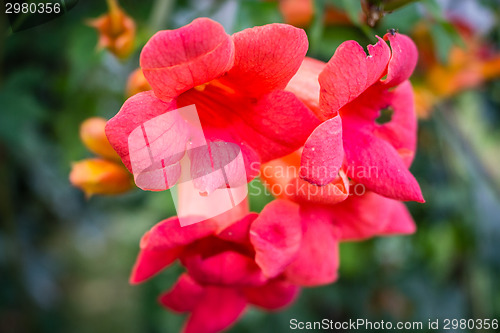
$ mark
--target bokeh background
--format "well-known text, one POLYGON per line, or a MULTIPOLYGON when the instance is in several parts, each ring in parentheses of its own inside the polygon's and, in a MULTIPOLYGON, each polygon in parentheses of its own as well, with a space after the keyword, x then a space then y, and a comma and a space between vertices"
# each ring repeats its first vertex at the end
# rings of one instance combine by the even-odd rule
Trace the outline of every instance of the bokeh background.
MULTIPOLYGON (((97 33, 84 22, 107 12, 106 1, 81 1, 67 14, 37 27, 13 33, 5 16, 0 14, 0 261, 0 332, 95 333, 106 332, 178 332, 184 318, 161 308, 156 301, 157 295, 172 285, 182 268, 174 266, 148 282, 138 286, 130 286, 127 281, 142 234, 156 223, 174 213, 169 192, 153 193, 136 190, 120 196, 95 196, 87 200, 82 192, 69 184, 68 177, 72 162, 92 156, 83 146, 78 135, 80 123, 90 116, 113 117, 124 101, 127 76, 137 67, 140 48, 156 30, 179 27, 200 16, 210 17, 222 23, 229 34, 251 26, 287 21, 305 27, 310 40, 309 56, 327 61, 341 42, 353 38, 365 46, 392 27, 418 40, 422 61, 413 78, 419 93, 419 149, 412 171, 421 185, 427 204, 407 204, 419 228, 415 235, 403 237, 379 238, 357 243, 342 243, 340 277, 334 285, 304 290, 294 305, 284 311, 270 314, 252 308, 229 332, 289 332, 289 320, 312 321, 327 318, 339 321, 361 318, 372 320, 423 321, 440 318, 500 318, 500 80, 495 79, 500 72, 500 6, 498 1, 385 1, 386 9, 392 9, 372 27, 367 24, 377 10, 363 14, 361 2, 352 0, 331 0, 315 1, 312 15, 301 9, 298 20, 277 1, 238 0, 120 1, 121 5, 137 24, 136 50, 128 60, 120 61, 107 51, 96 51, 97 33)), ((251 209, 257 211, 272 199, 269 195, 251 196, 251 209)))

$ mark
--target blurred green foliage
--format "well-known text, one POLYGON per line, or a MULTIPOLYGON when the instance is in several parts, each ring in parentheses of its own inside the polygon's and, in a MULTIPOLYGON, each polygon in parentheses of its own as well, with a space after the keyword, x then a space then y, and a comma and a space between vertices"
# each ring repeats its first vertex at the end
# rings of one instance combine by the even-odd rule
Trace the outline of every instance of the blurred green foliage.
MULTIPOLYGON (((199 16, 209 16, 221 22, 230 33, 252 26, 282 21, 277 2, 270 1, 192 0, 162 2, 122 0, 121 4, 136 21, 138 28, 137 53, 125 62, 120 62, 107 52, 96 52, 97 34, 84 24, 84 19, 98 16, 107 10, 104 1, 81 1, 67 14, 40 26, 15 33, 10 32, 4 16, 0 16, 3 31, 0 44, 0 332, 72 332, 177 332, 182 325, 183 317, 163 310, 155 301, 159 293, 171 287, 182 268, 172 267, 144 285, 129 286, 127 279, 138 250, 139 239, 148 228, 174 213, 169 193, 146 193, 138 191, 117 197, 95 197, 86 201, 82 193, 70 186, 67 180, 71 162, 88 156, 78 137, 79 124, 89 116, 113 117, 123 102, 126 77, 137 66, 139 49, 157 29, 179 27, 199 16)), ((418 321, 439 318, 500 318, 500 203, 499 196, 500 82, 496 81, 479 90, 469 91, 444 104, 427 120, 421 122, 419 133, 419 151, 412 170, 422 186, 427 204, 408 204, 420 230, 413 236, 372 239, 366 242, 341 244, 340 280, 333 285, 304 290, 296 303, 285 311, 269 314, 252 308, 231 332, 280 332, 289 330, 289 320, 313 321, 328 318, 336 321, 363 318, 371 320, 418 321)), ((419 20, 429 20, 441 59, 445 60, 451 43, 457 43, 456 36, 433 1, 409 4, 386 16, 372 29, 359 18, 361 7, 357 1, 318 1, 316 5, 328 2, 347 12, 355 23, 325 27, 319 14, 306 29, 310 38, 310 55, 327 61, 341 42, 352 38, 364 45, 372 41, 374 34, 383 35, 389 27, 408 34, 419 20)), ((498 18, 487 39, 497 46, 500 34, 499 13, 493 2, 482 1, 498 18)), ((273 198, 268 196, 252 197, 251 208, 257 212, 273 198)))

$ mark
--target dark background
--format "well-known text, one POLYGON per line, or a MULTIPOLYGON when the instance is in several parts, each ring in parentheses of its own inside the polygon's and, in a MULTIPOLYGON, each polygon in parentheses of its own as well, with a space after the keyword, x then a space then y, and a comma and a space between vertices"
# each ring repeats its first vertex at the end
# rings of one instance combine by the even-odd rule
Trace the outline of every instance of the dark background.
MULTIPOLYGON (((124 63, 105 51, 96 51, 97 33, 83 23, 85 19, 97 17, 106 11, 105 1, 81 1, 67 14, 37 27, 12 33, 4 16, 0 15, 1 34, 0 39, 0 332, 72 332, 177 332, 182 325, 183 317, 163 310, 156 302, 157 294, 171 287, 182 268, 173 267, 141 286, 129 286, 128 276, 138 250, 139 240, 143 233, 157 222, 174 213, 168 193, 148 193, 137 190, 122 196, 86 198, 68 183, 71 162, 92 156, 83 146, 78 137, 79 123, 91 116, 113 117, 123 102, 127 75, 137 67, 140 48, 155 31, 165 28, 176 28, 200 16, 209 16, 221 22, 229 33, 256 25, 283 21, 277 3, 272 1, 165 1, 124 1, 120 3, 138 24, 137 51, 124 63)), ((427 204, 408 204, 418 227, 417 234, 405 237, 378 238, 363 242, 341 244, 340 280, 332 285, 304 290, 294 306, 272 315, 252 308, 230 332, 289 332, 289 320, 312 321, 327 318, 339 321, 362 318, 371 320, 422 321, 450 318, 500 318, 500 108, 500 80, 492 80, 475 89, 466 90, 439 104, 429 118, 420 121, 419 150, 412 170, 422 187, 427 204)), ((425 22, 439 32, 432 0, 408 5, 388 15, 372 30, 361 22, 326 27, 317 17, 306 30, 310 39, 310 56, 327 61, 342 41, 353 38, 364 45, 372 42, 374 33, 383 35, 388 28, 397 27, 401 33, 411 33, 417 22, 425 22)), ((494 18, 492 25, 483 35, 485 42, 497 49, 500 32, 498 1, 478 1, 494 18)), ((445 59, 454 33, 433 33, 440 57, 445 59)), ((355 18, 360 9, 358 1, 331 1, 355 18)), ((272 198, 253 196, 251 206, 258 211, 272 198)), ((472 11, 463 15, 481 15, 472 11)), ((422 71, 414 77, 425 77, 422 71)))

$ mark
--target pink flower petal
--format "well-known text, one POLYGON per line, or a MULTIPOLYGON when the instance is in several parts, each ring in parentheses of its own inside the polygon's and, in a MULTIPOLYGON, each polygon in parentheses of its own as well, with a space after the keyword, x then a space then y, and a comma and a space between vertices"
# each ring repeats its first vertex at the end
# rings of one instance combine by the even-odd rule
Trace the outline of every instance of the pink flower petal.
POLYGON ((232 187, 232 188, 246 185, 247 181, 246 169, 240 147, 232 142, 215 141, 217 142, 208 142, 206 146, 199 147, 188 151, 191 161, 191 176, 195 187, 206 194, 210 194, 217 189, 221 188, 232 187))
POLYGON ((318 79, 319 74, 324 70, 326 63, 309 57, 305 57, 298 71, 290 81, 285 89, 285 90, 293 93, 312 111, 317 115, 322 116, 319 105, 320 87, 318 79))
POLYGON ((132 284, 138 284, 152 277, 171 264, 179 257, 183 249, 181 246, 166 250, 150 250, 144 249, 140 251, 133 268, 129 281, 132 284))
POLYGON ((242 289, 248 302, 252 304, 268 310, 278 310, 290 304, 297 298, 300 288, 286 281, 278 279, 274 279, 262 286, 258 287, 249 287, 242 289))
MULTIPOLYGON (((216 128, 209 125, 203 129, 205 144, 187 151, 190 161, 190 167, 189 180, 193 180, 193 184, 199 191, 199 193, 209 194, 217 189, 229 187, 233 188, 242 186, 254 179, 259 174, 260 162, 260 157, 254 149, 240 138, 235 128, 239 129, 238 125, 233 123, 221 128, 216 128), (233 130, 237 134, 230 134, 233 130), (225 175, 222 172, 224 169, 225 175)), ((185 177, 181 176, 181 181, 185 180, 185 177)))
POLYGON ((377 235, 383 230, 389 219, 389 215, 396 200, 389 199, 376 194, 372 192, 368 192, 361 196, 355 195, 338 205, 330 207, 330 213, 336 229, 339 231, 340 240, 358 240, 368 238, 377 235))
POLYGON ((378 126, 375 130, 375 134, 389 142, 399 152, 408 152, 404 157, 405 164, 409 167, 415 154, 417 143, 417 119, 414 107, 414 99, 413 90, 409 81, 405 81, 393 90, 387 93, 393 112, 392 117, 390 122, 378 126))
POLYGON ((143 190, 156 191, 162 191, 171 188, 179 180, 181 173, 181 167, 179 162, 175 162, 170 165, 165 165, 164 160, 157 162, 137 173, 134 173, 135 184, 143 190))
MULTIPOLYGON (((242 127, 240 123, 224 124, 223 128, 219 128, 208 126, 202 130, 208 142, 227 142, 231 146, 235 145, 238 146, 242 154, 245 167, 245 171, 247 178, 247 182, 249 182, 258 176, 260 165, 260 157, 250 144, 243 141, 240 136, 242 131, 249 131, 248 127, 242 127)), ((227 154, 232 155, 230 150, 227 154)), ((225 115, 223 113, 221 117, 222 119, 225 115)), ((219 122, 219 119, 215 120, 219 122)), ((220 123, 223 124, 222 120, 220 123)))
POLYGON ((255 261, 260 267, 266 276, 271 278, 280 274, 284 269, 297 255, 301 242, 302 228, 298 211, 298 205, 285 200, 276 200, 265 206, 258 218, 252 224, 250 230, 250 240, 256 252, 255 261))
POLYGON ((181 227, 177 218, 173 217, 156 224, 148 233, 146 233, 141 241, 141 248, 152 250, 166 250, 189 244, 197 240, 213 234, 217 228, 217 224, 210 220, 208 220, 198 223, 181 227))
POLYGON ((246 305, 246 300, 239 290, 232 288, 228 288, 209 286, 205 289, 204 294, 200 301, 189 317, 183 333, 217 333, 227 328, 231 325, 241 316, 245 309, 246 305))
POLYGON ((390 213, 389 219, 383 230, 383 235, 404 234, 411 234, 415 232, 417 228, 414 221, 405 204, 400 202, 396 202, 393 207, 392 211, 390 213))
POLYGON ((344 122, 344 129, 343 134, 344 138, 345 162, 348 176, 355 181, 365 185, 367 189, 375 192, 386 197, 404 201, 408 200, 420 202, 424 201, 418 182, 410 172, 396 150, 386 141, 375 136, 368 130, 359 127, 359 124, 353 124, 344 122))
POLYGON ((313 113, 290 92, 278 91, 274 91, 260 98, 250 113, 243 109, 239 109, 235 110, 244 121, 243 126, 239 127, 239 134, 258 154, 264 162, 290 154, 302 146, 310 134, 320 123, 313 113))
POLYGON ((235 59, 234 66, 227 74, 226 81, 239 90, 244 92, 250 96, 258 97, 277 89, 284 89, 289 81, 297 71, 308 49, 308 40, 304 31, 289 25, 281 24, 271 24, 247 29, 232 35, 235 47, 235 59))
POLYGON ((186 255, 182 261, 191 276, 198 281, 203 284, 231 286, 258 285, 265 283, 266 279, 259 268, 255 263, 253 259, 245 255, 229 250, 206 257, 207 253, 200 253, 193 255, 186 255))
POLYGON ((200 18, 187 25, 178 29, 161 31, 155 34, 144 47, 141 53, 140 62, 144 75, 154 91, 156 96, 164 100, 169 100, 194 87, 208 82, 222 75, 232 67, 234 60, 234 45, 230 36, 226 34, 222 26, 218 23, 206 18, 200 18))
POLYGON ((305 144, 301 159, 300 177, 316 185, 323 186, 329 183, 337 177, 343 162, 344 156, 342 137, 342 125, 340 116, 336 116, 320 124, 312 133, 305 144))
POLYGON ((390 50, 385 41, 380 38, 375 45, 368 45, 369 56, 367 56, 363 48, 356 41, 347 41, 341 44, 337 49, 335 53, 319 76, 319 82, 321 87, 320 100, 320 106, 325 119, 335 116, 340 108, 356 98, 365 90, 381 78, 385 71, 390 57, 390 50))
MULTIPOLYGON (((159 116, 165 115, 169 111, 175 110, 177 107, 175 102, 164 102, 156 98, 152 91, 147 91, 136 94, 128 99, 117 114, 107 122, 105 129, 106 135, 109 141, 121 158, 125 166, 132 172, 133 172, 130 160, 129 143, 129 136, 134 130, 141 129, 144 123, 159 116)), ((180 146, 185 145, 186 135, 181 126, 176 134, 178 139, 174 141, 175 146, 180 146)), ((173 118, 168 120, 173 124, 177 124, 177 119, 173 113, 173 118)), ((158 137, 160 133, 155 136, 158 137)))
POLYGON ((151 277, 175 261, 180 255, 184 249, 184 246, 204 237, 208 236, 214 233, 217 228, 217 224, 210 220, 182 227, 180 226, 179 221, 175 216, 159 223, 146 233, 141 240, 141 250, 134 266, 130 279, 130 283, 139 283, 151 277))
POLYGON ((360 196, 355 195, 338 205, 330 207, 330 213, 336 228, 338 229, 341 240, 361 240, 376 236, 411 233, 415 230, 415 225, 405 205, 399 201, 383 197, 372 192, 369 192, 364 195, 360 196))
POLYGON ((220 231, 217 235, 217 237, 232 242, 246 244, 250 244, 250 240, 249 235, 250 227, 254 220, 258 217, 258 213, 250 213, 237 222, 220 231))
POLYGON ((161 295, 159 300, 162 305, 174 311, 181 312, 193 311, 202 299, 205 291, 203 287, 197 283, 194 279, 187 274, 183 273, 178 279, 173 288, 161 295))
POLYGON ((297 256, 287 268, 284 274, 289 282, 302 286, 314 286, 326 284, 334 282, 337 278, 337 272, 339 264, 338 251, 338 239, 328 213, 317 207, 312 206, 301 208, 302 222, 306 229, 302 238, 302 242, 297 256))
POLYGON ((418 54, 417 48, 413 41, 408 36, 397 33, 394 35, 388 33, 384 36, 384 40, 389 40, 391 45, 392 53, 387 72, 387 78, 382 81, 386 86, 391 87, 395 86, 407 80, 411 75, 417 64, 418 54))
POLYGON ((343 201, 346 200, 349 194, 349 181, 345 175, 341 172, 340 176, 330 183, 324 186, 317 186, 299 178, 296 178, 290 181, 287 188, 288 192, 287 195, 291 193, 290 199, 296 202, 303 204, 305 203, 310 204, 334 205, 343 201))

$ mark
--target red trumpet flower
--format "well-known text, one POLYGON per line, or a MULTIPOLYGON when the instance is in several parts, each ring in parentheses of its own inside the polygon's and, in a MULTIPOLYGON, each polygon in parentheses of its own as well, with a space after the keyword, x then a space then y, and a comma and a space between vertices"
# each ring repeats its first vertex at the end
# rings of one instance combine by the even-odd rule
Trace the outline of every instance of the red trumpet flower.
POLYGON ((324 186, 337 178, 341 169, 353 180, 366 186, 367 189, 389 198, 404 200, 424 201, 419 185, 408 169, 413 159, 416 148, 416 120, 412 87, 408 79, 416 65, 417 51, 413 42, 405 35, 388 33, 374 45, 368 45, 369 56, 356 41, 347 41, 340 45, 334 55, 326 65, 316 61, 306 60, 297 74, 288 86, 287 90, 292 91, 308 105, 323 122, 312 133, 305 144, 302 157, 301 177, 315 185, 324 186), (379 123, 378 119, 383 109, 389 109, 393 111, 392 119, 385 123, 379 123), (391 48, 386 44, 387 39, 391 44, 391 48))

